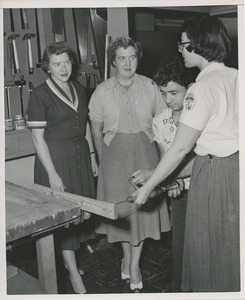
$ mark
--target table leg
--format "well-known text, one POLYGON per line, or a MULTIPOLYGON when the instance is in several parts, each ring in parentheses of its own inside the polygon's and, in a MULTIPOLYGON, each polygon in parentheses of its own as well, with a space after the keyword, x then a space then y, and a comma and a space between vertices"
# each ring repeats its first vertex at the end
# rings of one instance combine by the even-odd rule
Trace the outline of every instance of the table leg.
POLYGON ((54 244, 53 234, 48 234, 50 235, 43 236, 39 238, 38 237, 36 241, 37 257, 38 267, 40 287, 44 292, 46 294, 56 294, 58 293, 57 284, 56 265, 55 261, 54 244))

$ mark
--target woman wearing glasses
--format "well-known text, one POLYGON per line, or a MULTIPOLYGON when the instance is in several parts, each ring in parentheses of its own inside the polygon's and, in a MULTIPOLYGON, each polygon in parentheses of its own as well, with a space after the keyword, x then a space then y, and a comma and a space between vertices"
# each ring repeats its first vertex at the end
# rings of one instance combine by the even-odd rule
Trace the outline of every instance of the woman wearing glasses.
MULTIPOLYGON (((98 184, 97 199, 113 203, 124 200, 135 190, 129 183, 130 174, 139 169, 148 169, 155 168, 159 161, 159 157, 155 142, 153 141, 152 122, 154 115, 162 110, 164 104, 158 87, 152 80, 136 73, 138 62, 142 55, 141 45, 128 37, 120 37, 111 42, 107 50, 108 61, 116 70, 115 75, 98 86, 91 98, 89 106, 92 131, 97 152, 100 159, 98 184)), ((139 266, 139 262, 144 241, 146 238, 159 239, 161 232, 170 230, 169 220, 166 202, 161 202, 161 197, 141 208, 134 204, 125 203, 121 205, 122 212, 117 221, 110 221, 103 219, 96 232, 106 234, 109 242, 122 242, 123 256, 121 267, 121 278, 130 281, 130 288, 135 292, 140 292, 143 287, 141 274, 139 266)))
POLYGON ((188 89, 175 138, 172 145, 163 157, 152 175, 142 188, 135 192, 137 204, 145 204, 153 189, 163 180, 174 171, 194 145, 196 154, 192 172, 187 204, 182 277, 182 290, 197 292, 228 292, 240 290, 239 251, 239 175, 238 120, 237 77, 238 73, 236 69, 226 67, 223 63, 230 53, 231 45, 225 28, 222 22, 216 17, 205 16, 187 19, 181 26, 181 41, 179 48, 184 60, 185 66, 189 68, 198 67, 200 71, 195 83, 188 89))

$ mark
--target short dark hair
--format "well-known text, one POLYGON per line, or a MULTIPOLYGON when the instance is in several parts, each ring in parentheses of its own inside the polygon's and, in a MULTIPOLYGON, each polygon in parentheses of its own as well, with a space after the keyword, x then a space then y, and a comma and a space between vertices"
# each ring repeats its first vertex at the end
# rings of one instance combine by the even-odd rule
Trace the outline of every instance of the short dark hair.
POLYGON ((181 26, 181 33, 185 32, 190 42, 190 43, 186 48, 190 53, 193 49, 195 53, 200 55, 205 58, 209 62, 213 61, 220 62, 224 62, 226 58, 230 55, 231 47, 231 43, 224 25, 220 19, 214 16, 196 16, 185 20, 181 26))
POLYGON ((162 61, 155 73, 154 76, 154 80, 158 86, 167 86, 168 83, 172 81, 173 82, 177 83, 182 86, 183 86, 187 89, 190 83, 193 82, 193 76, 191 70, 185 67, 183 61, 183 60, 178 57, 171 57, 167 59, 163 61, 162 61))
POLYGON ((108 62, 113 66, 114 66, 113 63, 115 60, 116 54, 116 50, 123 47, 125 49, 126 49, 130 46, 131 46, 136 49, 136 53, 138 61, 142 58, 143 54, 142 46, 141 45, 138 41, 134 42, 130 37, 126 36, 121 36, 123 37, 119 37, 114 40, 111 40, 107 49, 107 54, 108 62))
POLYGON ((57 42, 49 45, 45 50, 43 54, 43 56, 41 64, 42 68, 45 73, 48 73, 48 68, 50 61, 50 56, 53 55, 59 55, 65 53, 67 53, 72 63, 73 63, 73 60, 72 53, 71 49, 62 43, 58 42, 57 42))

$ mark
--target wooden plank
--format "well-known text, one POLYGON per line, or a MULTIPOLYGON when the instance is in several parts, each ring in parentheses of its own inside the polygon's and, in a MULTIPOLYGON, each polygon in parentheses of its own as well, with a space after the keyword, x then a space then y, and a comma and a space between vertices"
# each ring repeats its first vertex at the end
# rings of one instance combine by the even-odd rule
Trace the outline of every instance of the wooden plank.
POLYGON ((69 193, 65 192, 57 191, 51 189, 40 185, 34 184, 33 189, 40 191, 47 194, 47 195, 51 195, 57 198, 58 199, 64 199, 68 201, 72 201, 74 203, 79 204, 80 208, 85 211, 92 213, 111 219, 115 220, 118 217, 116 207, 114 203, 107 203, 107 202, 94 199, 82 196, 69 193))
POLYGON ((6 213, 6 242, 8 242, 51 228, 60 224, 69 222, 71 220, 75 219, 81 215, 81 210, 78 204, 69 202, 62 198, 57 199, 57 198, 39 191, 26 188, 12 183, 6 182, 5 187, 6 213))
POLYGON ((57 284, 56 267, 54 249, 54 245, 53 234, 51 234, 37 239, 36 242, 37 255, 38 267, 39 279, 41 288, 45 294, 56 294, 58 293, 57 284))

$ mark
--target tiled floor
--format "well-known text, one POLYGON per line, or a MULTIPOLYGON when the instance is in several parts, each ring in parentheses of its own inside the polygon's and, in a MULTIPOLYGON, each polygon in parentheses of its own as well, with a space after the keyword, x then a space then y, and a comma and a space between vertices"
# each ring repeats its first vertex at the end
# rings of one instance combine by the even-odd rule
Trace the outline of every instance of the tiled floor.
MULTIPOLYGON (((79 264, 85 272, 83 278, 88 294, 130 293, 129 285, 126 285, 120 278, 120 268, 122 256, 122 252, 120 244, 108 244, 104 236, 98 236, 96 240, 90 241, 90 247, 83 244, 80 251, 78 251, 77 256, 79 264), (91 246, 93 253, 88 250, 91 246)), ((144 287, 144 293, 159 293, 170 292, 172 266, 171 249, 171 233, 163 233, 161 240, 155 241, 150 239, 146 240, 143 251, 140 265, 141 269, 144 287)), ((35 244, 32 242, 21 245, 12 249, 12 251, 8 251, 8 260, 19 268, 35 278, 38 278, 37 264, 36 259, 35 244)), ((73 292, 68 278, 68 274, 59 268, 59 264, 57 262, 58 282, 59 294, 72 294, 73 292)))

